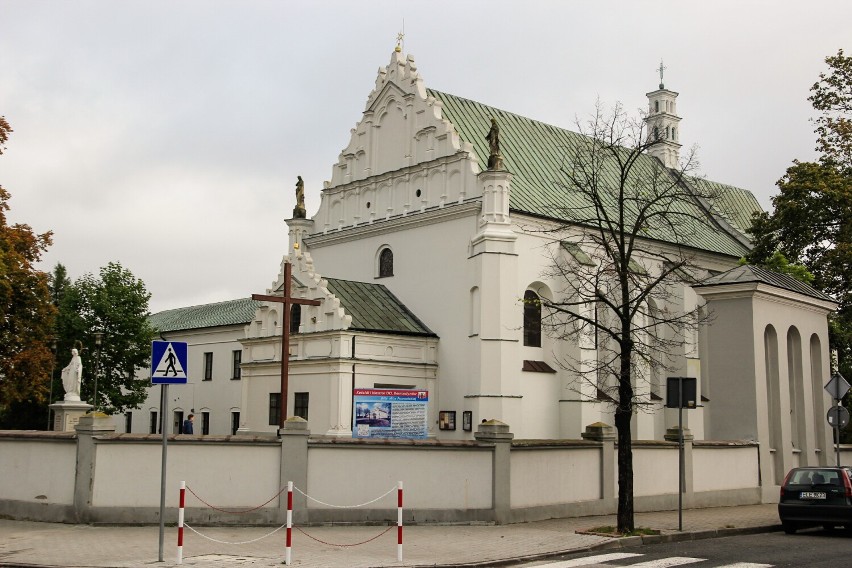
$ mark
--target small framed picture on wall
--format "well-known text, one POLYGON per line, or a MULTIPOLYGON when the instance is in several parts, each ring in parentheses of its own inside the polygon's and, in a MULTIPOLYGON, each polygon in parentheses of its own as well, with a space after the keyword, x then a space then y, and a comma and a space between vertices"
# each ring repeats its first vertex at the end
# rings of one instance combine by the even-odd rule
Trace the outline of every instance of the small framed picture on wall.
POLYGON ((463 431, 472 431, 472 411, 463 411, 463 431))
POLYGON ((439 430, 456 430, 456 411, 439 411, 439 430))

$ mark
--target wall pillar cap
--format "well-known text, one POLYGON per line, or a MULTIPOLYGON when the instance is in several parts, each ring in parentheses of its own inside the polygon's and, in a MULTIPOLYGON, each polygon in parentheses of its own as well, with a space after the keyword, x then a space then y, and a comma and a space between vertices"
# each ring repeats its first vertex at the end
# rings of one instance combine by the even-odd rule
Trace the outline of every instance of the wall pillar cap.
POLYGON ((293 416, 286 419, 283 427, 278 429, 278 436, 287 435, 301 435, 308 436, 311 432, 307 430, 308 422, 299 416, 293 416))
POLYGON ((474 435, 476 440, 485 441, 510 441, 514 438, 514 434, 509 431, 509 425, 498 420, 492 419, 481 423, 474 435))
POLYGON ((603 441, 608 441, 615 440, 616 437, 614 427, 602 422, 597 422, 587 425, 585 431, 581 433, 581 437, 586 440, 603 441))
MULTIPOLYGON (((672 427, 667 429, 663 439, 670 441, 679 442, 679 427, 672 427)), ((683 441, 694 441, 694 436, 691 432, 689 428, 683 428, 683 441)))
POLYGON ((115 432, 115 427, 114 420, 109 416, 101 412, 92 412, 80 417, 79 421, 75 428, 78 433, 96 433, 115 432))

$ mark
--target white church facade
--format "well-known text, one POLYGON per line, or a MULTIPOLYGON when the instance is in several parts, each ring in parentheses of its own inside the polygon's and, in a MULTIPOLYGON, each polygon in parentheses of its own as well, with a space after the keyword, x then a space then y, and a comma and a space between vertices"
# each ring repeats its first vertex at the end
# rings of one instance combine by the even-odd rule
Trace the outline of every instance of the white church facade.
MULTIPOLYGON (((283 290, 284 262, 291 262, 293 296, 321 302, 318 306, 300 306, 293 316, 286 415, 303 415, 313 436, 352 437, 353 390, 360 387, 428 390, 428 435, 443 440, 473 440, 473 426, 486 419, 508 423, 516 439, 578 439, 590 423, 614 424, 612 403, 560 362, 569 357, 582 362, 598 357, 595 342, 588 338, 571 342, 554 339, 535 322, 524 318, 524 298, 554 298, 561 285, 545 275, 553 240, 540 230, 562 222, 553 215, 554 202, 564 198, 554 183, 564 148, 574 143, 579 134, 425 87, 412 57, 395 50, 387 67, 381 69, 362 115, 322 190, 320 208, 311 216, 288 219, 289 247, 267 292, 272 295, 283 290), (489 169, 488 130, 493 117, 500 126, 503 169, 489 169), (451 430, 442 413, 454 413, 451 430)), ((703 304, 714 316, 670 356, 675 374, 698 379, 699 407, 687 412, 686 427, 697 440, 759 440, 761 459, 776 484, 790 466, 825 463, 832 440, 823 419, 830 401, 821 388, 829 373, 827 314, 836 307, 830 298, 785 276, 737 264, 750 245, 745 230, 758 204, 749 191, 693 178, 686 183, 714 184, 731 212, 713 219, 714 233, 697 237, 691 252, 706 276, 701 286, 685 286, 675 309, 688 311, 703 304)), ((243 299, 161 312, 151 317, 164 339, 189 342, 191 385, 170 389, 169 414, 176 433, 187 414, 196 414, 195 434, 275 434, 280 411, 282 304, 243 299)), ((649 372, 635 386, 638 397, 653 411, 636 413, 632 427, 635 439, 660 441, 677 423, 676 411, 664 409, 665 377, 649 372)), ((674 92, 661 87, 649 94, 649 128, 666 141, 643 158, 677 166, 680 133, 674 92)), ((147 403, 126 417, 125 431, 154 432, 160 389, 153 389, 147 403)), ((645 269, 655 271, 654 258, 638 259, 645 269)), ((567 245, 556 254, 585 254, 567 245)))

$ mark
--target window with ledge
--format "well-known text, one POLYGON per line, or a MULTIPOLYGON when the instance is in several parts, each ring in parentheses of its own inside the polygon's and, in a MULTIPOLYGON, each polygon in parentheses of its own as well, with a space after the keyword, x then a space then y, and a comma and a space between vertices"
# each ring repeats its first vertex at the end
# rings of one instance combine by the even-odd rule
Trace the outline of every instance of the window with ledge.
POLYGON ((541 347, 541 302, 539 296, 531 290, 527 290, 524 295, 523 324, 523 342, 524 346, 541 347))
POLYGON ((382 278, 387 277, 391 277, 394 275, 393 270, 393 251, 389 248, 384 248, 379 255, 379 264, 378 277, 382 278))
POLYGON ((212 381, 213 352, 204 352, 203 377, 203 381, 212 381))
POLYGON ((294 410, 293 414, 306 420, 308 420, 309 403, 309 392, 296 392, 294 395, 294 410))
POLYGON ((132 412, 126 412, 125 415, 125 432, 127 433, 131 433, 132 431, 132 412))
POLYGON ((301 304, 294 304, 291 306, 290 323, 290 327, 289 331, 293 334, 298 333, 301 321, 301 304))
POLYGON ((159 423, 158 418, 158 411, 151 411, 150 414, 149 429, 149 433, 154 434, 161 433, 158 430, 159 423))
POLYGON ((201 435, 209 435, 210 431, 210 411, 204 411, 200 414, 202 414, 201 435))
POLYGON ((281 410, 281 393, 270 393, 269 398, 269 425, 278 426, 280 422, 281 410))
POLYGON ((236 435, 239 428, 240 416, 240 411, 231 411, 231 435, 236 435))
POLYGON ((241 350, 233 350, 232 355, 232 380, 241 380, 241 350))

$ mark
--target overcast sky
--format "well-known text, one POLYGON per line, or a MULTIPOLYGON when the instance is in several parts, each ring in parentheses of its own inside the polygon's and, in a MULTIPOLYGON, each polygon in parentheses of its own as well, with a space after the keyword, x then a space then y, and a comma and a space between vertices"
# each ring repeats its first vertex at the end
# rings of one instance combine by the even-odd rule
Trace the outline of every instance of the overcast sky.
MULTIPOLYGON (((664 59, 666 87, 679 92, 680 136, 685 147, 697 145, 703 176, 751 190, 767 209, 777 181, 794 159, 814 158, 809 88, 825 68, 824 58, 852 45, 852 2, 788 1, 514 1, 330 2, 286 1, 78 1, 0 0, 0 112, 15 129, 0 162, 0 184, 12 193, 10 219, 54 234, 54 242, 40 267, 47 272, 61 261, 73 279, 116 260, 143 280, 152 294, 151 311, 237 298, 264 291, 275 278, 288 241, 284 220, 292 215, 296 175, 305 178, 309 218, 317 212, 322 187, 362 112, 379 67, 387 64, 404 22, 406 52, 414 56, 425 85, 566 128, 593 111, 596 98, 635 109, 646 106, 645 93, 658 87, 657 65, 664 59)), ((333 266, 317 268, 333 277, 333 266)))

